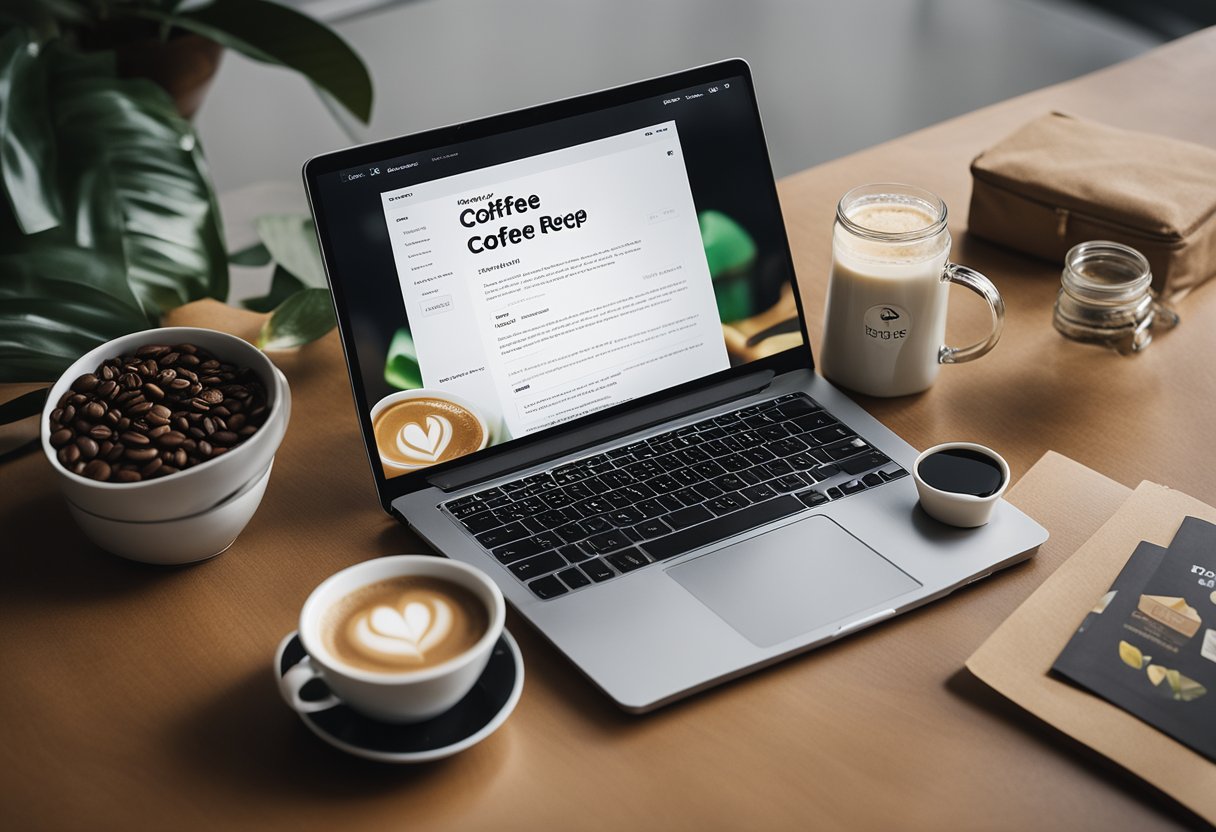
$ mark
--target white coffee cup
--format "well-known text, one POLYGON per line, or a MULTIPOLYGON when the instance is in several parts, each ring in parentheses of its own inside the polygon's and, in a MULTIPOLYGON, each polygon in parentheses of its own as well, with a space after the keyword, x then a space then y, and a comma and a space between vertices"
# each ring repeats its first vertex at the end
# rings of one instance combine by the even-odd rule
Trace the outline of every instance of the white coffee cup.
POLYGON ((1007 490, 1011 476, 1009 466, 1000 454, 985 446, 968 442, 948 442, 931 447, 920 454, 915 461, 912 470, 922 509, 933 518, 950 525, 962 528, 974 528, 988 524, 996 504, 1007 490), (1002 476, 1001 485, 994 493, 981 497, 970 494, 941 490, 925 482, 920 475, 921 461, 936 453, 952 449, 971 450, 990 458, 1000 467, 1002 476))
POLYGON ((315 588, 304 604, 299 618, 299 636, 308 655, 279 678, 280 691, 290 707, 300 713, 313 713, 343 703, 377 720, 404 724, 429 719, 449 710, 467 694, 484 671, 505 624, 505 603, 500 589, 482 572, 465 564, 436 556, 404 555, 373 559, 337 572, 315 588), (373 672, 346 665, 326 650, 320 629, 326 612, 351 592, 377 582, 404 576, 432 577, 447 580, 472 592, 486 606, 490 623, 481 638, 466 651, 436 666, 396 673, 373 672), (329 697, 316 701, 303 699, 300 693, 305 684, 319 676, 333 692, 329 697))

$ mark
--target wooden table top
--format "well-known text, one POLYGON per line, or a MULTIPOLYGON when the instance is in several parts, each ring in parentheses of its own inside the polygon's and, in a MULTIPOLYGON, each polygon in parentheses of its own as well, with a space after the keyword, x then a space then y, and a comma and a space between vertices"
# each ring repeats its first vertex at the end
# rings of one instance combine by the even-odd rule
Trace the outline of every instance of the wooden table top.
MULTIPOLYGON (((525 656, 526 684, 517 711, 494 737, 453 759, 420 767, 392 767, 350 758, 321 743, 283 706, 272 679, 270 657, 311 589, 328 574, 369 557, 427 550, 406 529, 380 513, 358 433, 338 341, 332 335, 299 351, 273 355, 291 381, 296 406, 263 505, 232 549, 213 561, 185 568, 152 568, 110 557, 89 544, 71 522, 41 453, 0 464, 0 527, 5 570, 0 586, 0 824, 7 828, 347 829, 398 828, 1010 828, 1163 828, 1197 824, 1184 810, 992 693, 962 669, 966 657, 1052 570, 1066 552, 1044 556, 920 611, 642 718, 622 714, 516 615, 507 618, 525 656)), ((964 235, 971 158, 1025 121, 1052 109, 1216 146, 1216 102, 1206 90, 1216 71, 1216 30, 1209 30, 1101 72, 990 107, 782 180, 780 190, 813 338, 819 341, 834 202, 851 186, 870 181, 911 181, 941 194, 951 207, 955 258, 993 277, 1009 305, 1006 332, 995 352, 973 364, 944 368, 934 389, 918 397, 862 404, 916 447, 965 437, 1000 449, 1018 475, 1052 448, 1131 486, 1147 477, 1216 503, 1216 454, 1211 407, 1216 401, 1216 284, 1197 290, 1181 305, 1182 325, 1133 359, 1065 341, 1050 326, 1059 268, 971 240, 964 235)), ((253 335, 258 319, 216 304, 196 304, 173 319, 253 335)), ((961 342, 984 329, 986 313, 972 295, 957 293, 951 311, 950 338, 961 342)))

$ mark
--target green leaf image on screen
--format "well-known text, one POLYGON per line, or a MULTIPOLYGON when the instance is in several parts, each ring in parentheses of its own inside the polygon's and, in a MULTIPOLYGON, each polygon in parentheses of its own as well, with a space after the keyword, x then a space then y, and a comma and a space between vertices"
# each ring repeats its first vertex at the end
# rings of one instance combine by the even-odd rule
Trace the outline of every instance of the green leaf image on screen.
POLYGON ((415 346, 410 333, 407 329, 401 328, 396 331, 390 344, 384 370, 384 379, 390 385, 399 389, 416 389, 422 387, 422 380, 415 346))
POLYGON ((757 247, 750 234, 727 214, 713 210, 706 210, 697 215, 708 267, 712 278, 721 321, 726 322, 740 320, 753 314, 749 281, 750 270, 756 259, 757 247))

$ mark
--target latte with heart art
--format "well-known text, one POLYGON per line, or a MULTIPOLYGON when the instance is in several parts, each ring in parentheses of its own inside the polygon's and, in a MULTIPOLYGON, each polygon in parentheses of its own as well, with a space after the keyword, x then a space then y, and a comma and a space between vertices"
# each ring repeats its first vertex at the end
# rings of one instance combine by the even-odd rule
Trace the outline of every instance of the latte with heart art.
POLYGON ((481 419, 464 406, 437 396, 416 396, 391 403, 374 416, 373 425, 377 445, 382 459, 387 466, 406 469, 421 468, 450 460, 486 447, 488 437, 485 426, 481 419))
POLYGON ((489 628, 489 614, 484 604, 469 590, 450 581, 429 577, 405 576, 380 581, 352 591, 335 603, 325 614, 320 630, 326 649, 341 662, 357 669, 379 673, 400 673, 432 667, 460 655, 477 643, 489 628))

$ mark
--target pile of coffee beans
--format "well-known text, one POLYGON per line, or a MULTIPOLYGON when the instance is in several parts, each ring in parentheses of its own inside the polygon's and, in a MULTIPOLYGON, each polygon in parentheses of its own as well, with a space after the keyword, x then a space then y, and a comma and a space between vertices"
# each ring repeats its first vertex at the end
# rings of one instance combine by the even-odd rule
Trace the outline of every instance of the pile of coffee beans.
POLYGON ((132 483, 173 474, 223 454, 250 438, 264 423, 269 412, 266 389, 252 370, 223 362, 202 348, 191 344, 141 346, 131 355, 105 361, 96 371, 76 378, 50 415, 50 443, 56 448, 58 461, 71 472, 101 481, 132 483))

